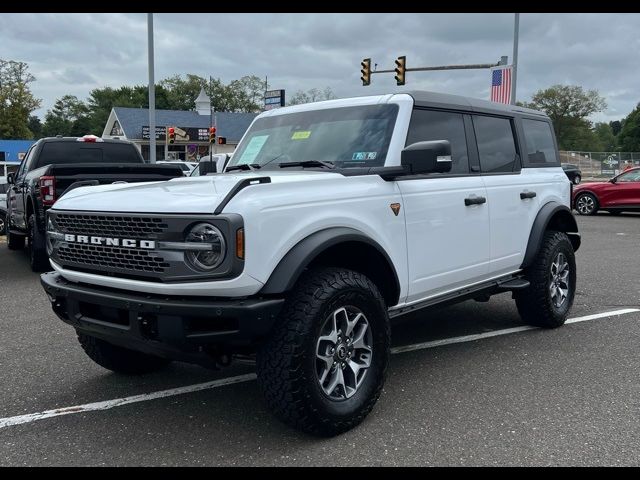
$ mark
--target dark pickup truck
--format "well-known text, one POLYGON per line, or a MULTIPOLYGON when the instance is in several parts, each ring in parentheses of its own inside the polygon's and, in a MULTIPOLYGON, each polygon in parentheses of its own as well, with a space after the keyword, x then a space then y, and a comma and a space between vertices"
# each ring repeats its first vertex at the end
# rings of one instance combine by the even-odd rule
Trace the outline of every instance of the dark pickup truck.
POLYGON ((9 175, 7 179, 10 186, 7 196, 7 210, 6 221, 7 243, 9 249, 18 250, 24 248, 26 238, 29 243, 31 269, 35 271, 50 270, 45 240, 46 224, 46 210, 52 206, 56 200, 70 190, 81 186, 128 182, 164 181, 184 175, 179 167, 169 164, 149 164, 145 162, 135 145, 129 142, 120 140, 106 140, 90 135, 82 137, 52 137, 39 140, 29 149, 16 173, 9 175))

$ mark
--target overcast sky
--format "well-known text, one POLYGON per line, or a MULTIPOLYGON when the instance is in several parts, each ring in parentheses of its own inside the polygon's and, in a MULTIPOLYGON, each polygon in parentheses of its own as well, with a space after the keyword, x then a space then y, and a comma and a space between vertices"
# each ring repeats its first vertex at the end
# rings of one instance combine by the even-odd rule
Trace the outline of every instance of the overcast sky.
MULTIPOLYGON (((490 79, 488 70, 441 72, 408 72, 405 87, 397 87, 392 74, 373 75, 371 87, 362 87, 360 80, 360 61, 367 56, 381 69, 392 68, 397 55, 407 55, 407 67, 449 64, 497 62, 502 55, 512 56, 513 14, 155 14, 155 35, 156 81, 178 73, 219 77, 225 82, 250 74, 267 77, 271 88, 284 88, 289 96, 299 89, 331 87, 338 97, 421 89, 465 95, 488 99, 490 79)), ((42 108, 35 113, 42 117, 59 96, 70 93, 84 100, 93 88, 148 83, 146 14, 132 14, 1 14, 0 19, 0 58, 27 62, 37 79, 31 86, 34 94, 43 100, 42 108)), ((587 89, 596 89, 607 99, 608 109, 593 120, 615 120, 627 115, 640 100, 640 14, 521 14, 518 80, 518 100, 529 100, 534 91, 559 83, 580 85, 587 89)))

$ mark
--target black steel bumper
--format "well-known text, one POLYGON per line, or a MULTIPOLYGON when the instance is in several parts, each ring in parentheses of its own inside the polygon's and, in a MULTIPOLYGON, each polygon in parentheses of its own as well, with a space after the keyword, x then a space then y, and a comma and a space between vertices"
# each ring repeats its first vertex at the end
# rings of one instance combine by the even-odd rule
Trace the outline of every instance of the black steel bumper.
POLYGON ((56 272, 41 274, 41 282, 50 299, 54 312, 65 322, 73 326, 79 331, 127 348, 180 360, 202 363, 201 357, 212 348, 250 345, 269 331, 282 307, 284 298, 251 298, 226 300, 204 297, 170 297, 127 292, 119 290, 69 282, 56 272))

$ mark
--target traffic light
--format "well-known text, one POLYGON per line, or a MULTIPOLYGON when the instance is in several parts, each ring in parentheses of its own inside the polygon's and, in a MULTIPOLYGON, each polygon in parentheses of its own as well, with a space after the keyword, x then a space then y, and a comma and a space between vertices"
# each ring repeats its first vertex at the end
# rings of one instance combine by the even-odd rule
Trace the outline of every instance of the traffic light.
POLYGON ((405 85, 406 60, 406 56, 399 56, 395 61, 396 66, 395 70, 396 74, 394 78, 395 78, 398 86, 405 85))
POLYGON ((167 132, 168 143, 172 145, 175 141, 175 128, 173 127, 168 127, 167 132))
POLYGON ((363 86, 365 86, 370 85, 371 67, 371 59, 369 58, 365 58, 361 63, 362 68, 361 70, 362 76, 361 74, 361 79, 363 86))
POLYGON ((227 141, 226 142, 226 137, 218 137, 218 145, 226 145, 227 141))
POLYGON ((210 130, 210 135, 209 140, 210 138, 210 143, 215 143, 216 137, 216 127, 211 127, 210 130))

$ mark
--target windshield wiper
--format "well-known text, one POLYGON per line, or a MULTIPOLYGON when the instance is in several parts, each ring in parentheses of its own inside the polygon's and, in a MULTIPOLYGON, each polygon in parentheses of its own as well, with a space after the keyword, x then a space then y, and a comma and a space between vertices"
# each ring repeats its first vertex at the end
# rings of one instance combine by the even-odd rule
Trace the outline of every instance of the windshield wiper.
POLYGON ((279 163, 278 166, 281 168, 300 166, 304 168, 307 167, 323 167, 333 169, 336 167, 332 162, 321 161, 317 160, 306 160, 304 161, 279 163))
POLYGON ((227 172, 235 170, 249 170, 253 171, 253 170, 261 168, 261 165, 257 164, 253 163, 255 164, 241 164, 230 166, 225 169, 225 172, 227 172))

